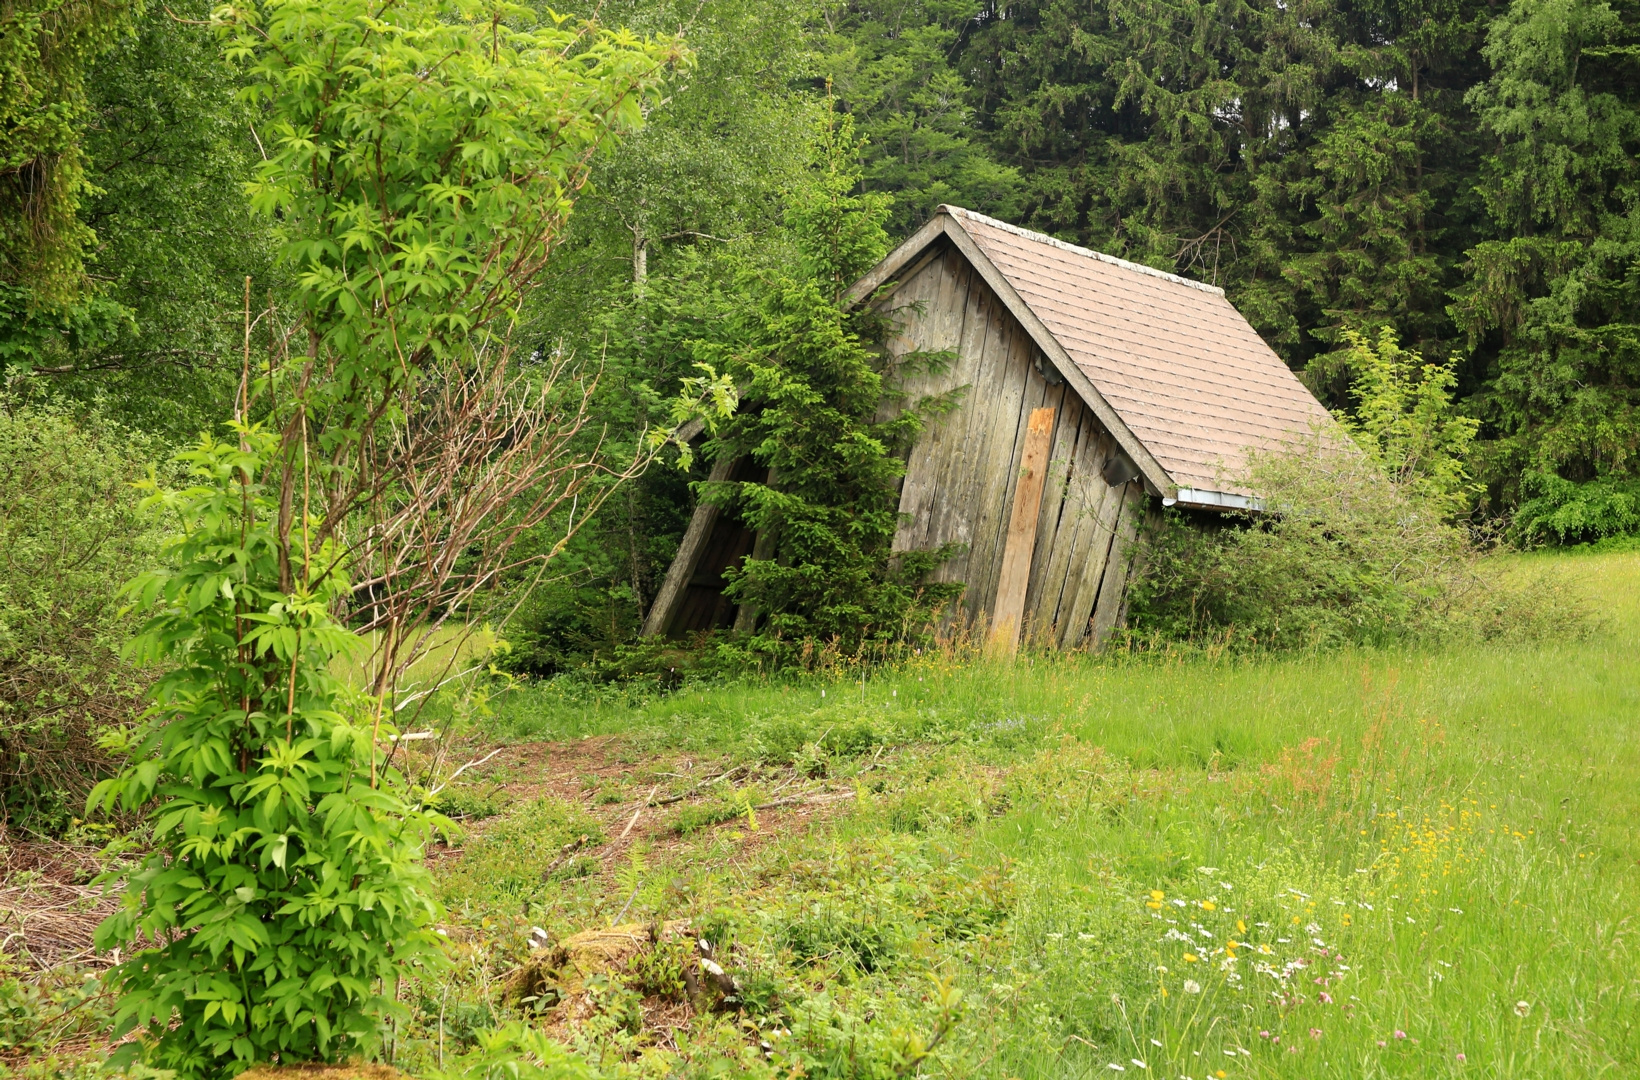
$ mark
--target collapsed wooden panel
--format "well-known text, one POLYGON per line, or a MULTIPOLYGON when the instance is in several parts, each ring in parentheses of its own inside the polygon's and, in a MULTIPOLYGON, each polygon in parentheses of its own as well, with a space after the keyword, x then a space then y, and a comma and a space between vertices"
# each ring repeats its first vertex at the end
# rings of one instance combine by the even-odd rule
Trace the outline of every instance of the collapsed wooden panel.
POLYGON ((901 327, 890 347, 894 353, 952 351, 956 356, 946 369, 915 374, 905 381, 906 404, 959 393, 961 406, 932 420, 910 451, 901 492, 902 524, 895 538, 895 550, 929 549, 953 542, 964 549, 932 574, 934 581, 963 581, 966 592, 950 619, 985 633, 992 622, 1031 412, 1051 407, 1056 413, 1024 604, 1026 635, 1064 648, 1098 643, 1120 619, 1132 547, 1145 497, 1138 482, 1111 487, 1100 474, 1117 449, 1114 440, 1065 382, 1050 386, 1038 369, 1036 345, 963 258, 949 248, 915 270, 884 303, 901 327))
MULTIPOLYGON (((724 570, 740 567, 745 557, 753 552, 756 534, 734 512, 722 513, 715 504, 699 501, 644 625, 643 636, 683 637, 699 631, 728 628, 735 622, 736 608, 722 593, 726 585, 724 570)), ((707 479, 708 484, 764 479, 766 472, 749 457, 716 462, 707 479)))

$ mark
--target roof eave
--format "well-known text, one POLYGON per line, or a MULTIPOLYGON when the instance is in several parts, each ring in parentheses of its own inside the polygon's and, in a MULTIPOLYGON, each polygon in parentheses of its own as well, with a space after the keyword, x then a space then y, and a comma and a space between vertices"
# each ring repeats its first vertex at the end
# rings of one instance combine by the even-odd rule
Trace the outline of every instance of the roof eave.
POLYGON ((1240 510, 1254 512, 1262 512, 1268 509, 1263 499, 1255 496, 1186 487, 1178 487, 1173 496, 1162 499, 1165 506, 1177 505, 1184 508, 1218 510, 1240 510))
POLYGON ((878 289, 912 263, 934 242, 945 233, 945 222, 950 216, 943 206, 934 217, 863 276, 843 294, 842 303, 846 311, 873 297, 878 289))

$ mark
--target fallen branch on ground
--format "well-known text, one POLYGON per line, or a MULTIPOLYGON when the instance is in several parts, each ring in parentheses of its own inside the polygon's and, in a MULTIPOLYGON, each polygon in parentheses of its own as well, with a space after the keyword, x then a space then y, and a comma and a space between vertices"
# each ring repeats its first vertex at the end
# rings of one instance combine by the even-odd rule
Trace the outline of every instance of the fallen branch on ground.
POLYGON ((743 764, 718 775, 699 782, 687 791, 681 794, 670 796, 657 800, 651 798, 645 805, 651 807, 669 805, 689 798, 707 787, 738 776, 751 768, 750 764, 743 764))
POLYGON ((856 792, 851 789, 842 792, 832 793, 810 793, 791 796, 757 805, 751 808, 755 811, 759 811, 810 802, 830 802, 848 800, 856 797, 856 792))

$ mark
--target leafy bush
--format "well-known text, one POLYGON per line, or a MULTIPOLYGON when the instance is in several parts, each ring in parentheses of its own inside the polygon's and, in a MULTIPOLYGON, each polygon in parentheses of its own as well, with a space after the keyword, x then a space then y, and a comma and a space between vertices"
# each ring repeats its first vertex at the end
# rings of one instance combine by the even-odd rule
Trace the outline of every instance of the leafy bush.
POLYGON ((23 1054, 38 1055, 65 1041, 99 1035, 106 1025, 100 982, 95 973, 65 965, 54 971, 41 972, 28 970, 0 950, 0 1061, 23 1054))
POLYGON ((1379 644, 1419 634, 1442 620, 1449 598, 1467 583, 1470 555, 1465 536, 1389 481, 1363 456, 1339 453, 1319 440, 1297 455, 1263 458, 1251 469, 1251 483, 1282 511, 1277 515, 1250 514, 1223 523, 1169 509, 1149 537, 1142 574, 1131 590, 1130 623, 1134 636, 1181 640, 1223 639, 1240 644, 1284 648, 1326 646, 1346 643, 1379 644))
POLYGON ((438 1080, 594 1080, 602 1074, 583 1059, 535 1028, 515 1020, 492 1029, 473 1032, 478 1049, 458 1060, 450 1069, 440 1069, 434 1074, 438 1080))
POLYGON ((1493 637, 1575 630, 1583 615, 1562 590, 1545 580, 1521 582, 1492 571, 1479 556, 1468 531, 1456 520, 1471 494, 1461 459, 1475 433, 1475 422, 1455 415, 1450 402, 1451 371, 1399 348, 1387 334, 1375 346, 1354 334, 1352 353, 1358 418, 1339 417, 1353 444, 1324 429, 1277 452, 1254 455, 1243 483, 1261 494, 1265 510, 1217 520, 1169 509, 1151 532, 1145 562, 1131 592, 1130 623, 1133 637, 1282 648, 1372 644, 1460 635, 1493 637))
POLYGON ((121 1047, 124 1059, 138 1055, 185 1078, 233 1075, 256 1061, 336 1060, 375 1049, 383 1017, 402 1013, 393 991, 404 967, 440 958, 420 853, 436 819, 410 809, 396 793, 403 779, 378 765, 377 744, 392 729, 368 701, 351 694, 330 674, 333 658, 361 644, 329 612, 348 591, 333 543, 309 545, 280 540, 278 486, 260 483, 279 436, 244 428, 239 446, 208 441, 186 455, 197 486, 154 497, 182 523, 171 550, 172 569, 150 570, 129 587, 138 607, 155 610, 133 645, 139 660, 167 664, 142 725, 126 746, 131 764, 93 791, 93 805, 150 811, 153 849, 127 876, 121 909, 97 928, 98 948, 133 950, 106 978, 118 995, 116 1032, 142 1028, 144 1039, 121 1047), (295 591, 279 587, 288 568, 295 591))
POLYGON ((0 601, 0 816, 14 827, 45 833, 60 833, 110 763, 94 740, 99 727, 131 720, 140 710, 143 674, 118 654, 135 621, 122 614, 119 587, 158 552, 159 534, 154 516, 142 509, 134 482, 143 477, 153 445, 96 414, 78 416, 54 405, 0 400, 0 601))
POLYGON ((1596 541, 1640 532, 1640 481, 1602 477, 1580 484, 1545 471, 1524 475, 1522 486, 1525 498, 1516 511, 1510 530, 1511 539, 1525 547, 1552 541, 1561 544, 1596 541))

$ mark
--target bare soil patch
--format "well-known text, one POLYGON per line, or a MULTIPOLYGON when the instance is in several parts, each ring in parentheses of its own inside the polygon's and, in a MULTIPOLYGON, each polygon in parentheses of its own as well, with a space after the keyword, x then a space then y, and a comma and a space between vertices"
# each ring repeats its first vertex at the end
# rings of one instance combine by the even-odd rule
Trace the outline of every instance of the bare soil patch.
MULTIPOLYGON (((677 832, 675 824, 686 807, 724 798, 725 794, 755 788, 762 797, 751 805, 758 829, 750 832, 742 818, 701 826, 700 831, 725 829, 742 830, 742 850, 746 855, 786 834, 803 830, 853 804, 855 793, 851 784, 804 776, 789 766, 760 763, 731 764, 727 758, 671 753, 640 753, 620 736, 599 736, 564 742, 537 742, 509 745, 461 779, 466 788, 504 807, 547 795, 580 804, 602 827, 606 842, 576 848, 565 855, 596 855, 603 864, 603 876, 610 879, 628 848, 641 841, 660 856, 693 841, 677 832)), ((440 846, 428 851, 433 863, 460 857, 463 849, 440 846)), ((481 837, 500 816, 465 824, 469 838, 481 837)), ((463 760, 478 761, 490 754, 494 746, 464 747, 463 760)))

